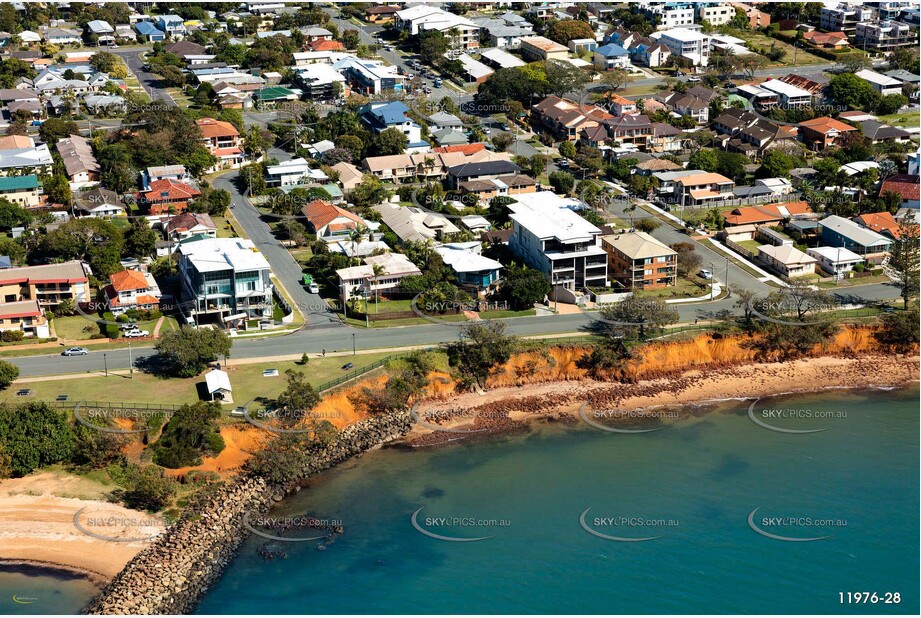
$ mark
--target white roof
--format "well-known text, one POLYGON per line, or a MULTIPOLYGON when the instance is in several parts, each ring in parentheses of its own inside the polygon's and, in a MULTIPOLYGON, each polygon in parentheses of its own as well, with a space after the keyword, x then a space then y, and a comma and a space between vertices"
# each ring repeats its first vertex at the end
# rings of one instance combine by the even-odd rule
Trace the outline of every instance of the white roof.
POLYGON ((205 376, 207 388, 210 395, 219 391, 232 391, 232 389, 227 372, 217 369, 213 369, 205 376))
POLYGON ((460 218, 460 220, 468 229, 483 228, 488 228, 492 226, 486 218, 479 215, 468 215, 460 218))
POLYGON ((328 243, 327 247, 330 252, 340 253, 352 257, 362 257, 369 256, 376 251, 389 251, 390 247, 384 241, 373 241, 364 239, 356 243, 346 240, 338 240, 328 243))
POLYGON ((461 54, 458 58, 467 73, 476 79, 489 76, 494 73, 493 69, 465 54, 461 54))
POLYGON ((368 279, 374 277, 374 265, 380 265, 383 270, 382 275, 401 276, 420 275, 421 271, 405 255, 398 253, 386 253, 381 255, 365 257, 363 265, 339 269, 336 272, 341 281, 368 279))
POLYGON ((849 176, 850 176, 872 169, 879 169, 879 164, 874 161, 859 161, 846 164, 841 166, 837 171, 842 171, 849 176))
POLYGON ((655 37, 656 34, 661 34, 662 37, 667 37, 682 42, 692 42, 706 40, 706 36, 697 31, 684 28, 673 28, 660 32, 662 33, 653 33, 650 38, 655 37))
POLYGON ((516 203, 510 204, 509 208, 512 212, 510 218, 538 238, 545 239, 555 238, 564 243, 572 243, 580 241, 590 241, 602 231, 576 213, 566 203, 569 198, 563 198, 551 192, 543 191, 515 196, 516 203))
POLYGON ((811 93, 805 90, 779 80, 771 79, 761 84, 760 87, 780 94, 788 98, 797 98, 806 97, 811 98, 811 93))
POLYGON ((863 69, 853 74, 871 83, 886 87, 898 87, 902 85, 902 81, 867 69, 863 69))
POLYGON ((782 245, 778 246, 770 245, 762 245, 758 247, 758 251, 762 254, 768 255, 777 261, 785 265, 808 264, 813 264, 817 262, 816 258, 806 254, 791 245, 782 245))
POLYGON ((490 49, 481 52, 480 56, 498 64, 502 68, 512 68, 525 65, 526 63, 519 58, 501 49, 496 48, 490 49))
POLYGON ((824 258, 834 263, 841 263, 860 262, 864 259, 859 255, 845 248, 839 248, 822 246, 814 248, 807 249, 807 253, 812 256, 824 258))
POLYGON ((282 162, 277 165, 267 167, 267 174, 271 176, 294 174, 306 174, 309 172, 310 166, 305 158, 297 158, 282 162))
POLYGON ((501 269, 503 265, 497 261, 480 255, 480 242, 469 242, 467 243, 456 243, 446 244, 435 249, 446 263, 456 272, 460 273, 488 271, 501 269))
POLYGON ((236 271, 263 270, 270 270, 270 265, 262 253, 258 251, 251 240, 239 238, 215 238, 200 240, 181 244, 179 248, 180 253, 188 258, 198 272, 214 272, 232 269, 236 271))
POLYGON ((0 169, 52 165, 54 161, 47 144, 42 144, 32 148, 21 148, 9 149, 0 151, 0 169))
POLYGON ((318 84, 327 84, 335 82, 346 82, 346 78, 329 64, 319 63, 315 63, 300 67, 295 69, 302 79, 308 82, 314 82, 318 84))

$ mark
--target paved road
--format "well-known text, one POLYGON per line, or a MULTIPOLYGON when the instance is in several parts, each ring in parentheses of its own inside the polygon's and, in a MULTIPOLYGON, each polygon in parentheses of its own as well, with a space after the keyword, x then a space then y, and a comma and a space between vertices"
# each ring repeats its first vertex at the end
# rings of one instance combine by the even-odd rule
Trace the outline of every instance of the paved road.
MULTIPOLYGON (((458 322, 365 330, 343 326, 336 328, 307 328, 289 336, 254 339, 239 339, 235 341, 231 358, 255 358, 284 355, 352 350, 353 343, 358 351, 419 345, 435 345, 456 340, 461 327, 458 322)), ((106 362, 110 370, 128 368, 128 349, 92 353, 86 356, 65 358, 57 355, 32 356, 7 359, 19 367, 21 377, 55 375, 72 372, 102 371, 106 362)), ((579 332, 591 322, 591 316, 579 313, 573 314, 504 319, 510 333, 521 336, 579 332)), ((898 296, 898 290, 893 284, 873 284, 852 289, 843 289, 837 293, 841 302, 869 301, 891 299, 898 296)), ((737 312, 734 297, 707 303, 675 306, 682 323, 692 323, 697 319, 725 309, 737 312)), ((152 354, 152 348, 133 348, 133 361, 152 354)))
MULTIPOLYGON (((236 182, 239 172, 233 172, 216 178, 213 185, 217 188, 225 189, 231 193, 233 213, 249 237, 270 263, 274 275, 279 280, 298 310, 303 313, 310 327, 342 327, 336 315, 329 311, 327 305, 319 295, 309 293, 302 285, 302 268, 289 252, 272 234, 269 225, 263 221, 259 212, 239 191, 236 182)), ((285 159, 291 157, 282 151, 272 151, 268 155, 285 159)))
POLYGON ((126 63, 131 71, 137 78, 144 89, 153 101, 162 100, 169 106, 177 106, 176 102, 169 95, 162 87, 162 81, 157 75, 143 70, 145 62, 141 56, 150 50, 146 49, 118 50, 112 51, 121 57, 126 63))

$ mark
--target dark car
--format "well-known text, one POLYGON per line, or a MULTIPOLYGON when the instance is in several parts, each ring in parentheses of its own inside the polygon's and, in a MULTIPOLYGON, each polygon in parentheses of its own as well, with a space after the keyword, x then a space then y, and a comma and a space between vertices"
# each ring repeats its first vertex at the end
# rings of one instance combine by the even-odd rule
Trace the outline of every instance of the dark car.
POLYGON ((343 370, 349 370, 353 368, 354 366, 355 365, 351 362, 350 362, 348 363, 347 363, 340 368, 343 370))

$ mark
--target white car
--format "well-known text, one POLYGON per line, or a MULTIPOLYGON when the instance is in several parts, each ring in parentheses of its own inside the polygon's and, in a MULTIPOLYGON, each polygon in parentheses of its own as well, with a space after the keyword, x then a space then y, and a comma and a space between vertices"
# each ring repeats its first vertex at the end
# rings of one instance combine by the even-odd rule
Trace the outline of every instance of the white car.
POLYGON ((711 271, 707 269, 700 269, 699 273, 701 277, 708 280, 713 279, 713 275, 711 271))
POLYGON ((320 292, 319 286, 315 283, 311 283, 308 287, 308 290, 310 293, 317 294, 320 292))
POLYGON ((143 330, 138 329, 134 330, 126 331, 122 336, 128 338, 149 337, 149 331, 143 330))
POLYGON ((700 82, 701 80, 701 78, 700 77, 692 76, 693 77, 689 77, 688 80, 690 82, 700 82))

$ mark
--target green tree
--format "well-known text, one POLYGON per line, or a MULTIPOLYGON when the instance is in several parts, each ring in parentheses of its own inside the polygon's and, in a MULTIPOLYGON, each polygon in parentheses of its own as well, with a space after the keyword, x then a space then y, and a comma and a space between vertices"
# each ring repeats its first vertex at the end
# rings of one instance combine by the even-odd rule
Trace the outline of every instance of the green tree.
POLYGON ((712 149, 701 149, 691 153, 688 163, 688 169, 697 170, 701 170, 707 172, 715 172, 718 164, 717 152, 712 149))
POLYGON ((0 447, 5 454, 10 457, 10 467, 14 476, 24 476, 36 469, 66 461, 70 458, 74 445, 74 435, 65 415, 44 402, 31 402, 17 406, 0 405, 0 447))
POLYGON ((560 143, 559 149, 560 155, 566 158, 571 159, 575 157, 576 153, 576 149, 574 144, 570 141, 564 141, 560 143))
POLYGON ((352 202, 358 207, 368 207, 383 202, 389 196, 389 192, 380 179, 375 176, 366 174, 363 178, 362 182, 358 185, 350 192, 349 196, 352 202))
POLYGON ((919 294, 919 253, 919 227, 916 223, 914 212, 909 210, 907 215, 899 222, 899 236, 892 246, 890 263, 897 273, 898 277, 896 282, 900 290, 900 295, 903 300, 903 307, 907 310, 910 300, 919 294))
POLYGON ((879 115, 888 115, 897 113, 901 108, 907 106, 909 101, 907 97, 901 94, 890 94, 880 98, 875 107, 875 113, 879 115))
POLYGON ((155 512, 163 509, 168 506, 172 498, 177 492, 177 481, 166 475, 163 470, 155 466, 147 466, 141 469, 133 480, 131 488, 124 495, 125 503, 129 508, 142 509, 155 512))
POLYGON ((161 361, 166 372, 179 377, 194 377, 206 368, 207 364, 229 354, 232 346, 232 341, 228 335, 222 331, 214 329, 198 329, 183 325, 180 329, 167 332, 161 335, 155 346, 161 361))
POLYGON ((838 63, 842 65, 846 69, 847 73, 853 74, 863 69, 868 69, 872 68, 872 63, 869 57, 863 52, 856 51, 851 53, 843 54, 838 55, 836 59, 838 63))
POLYGON ((570 173, 563 171, 554 171, 548 177, 549 181, 554 191, 559 194, 567 194, 571 192, 575 183, 574 177, 570 173))
POLYGON ((167 468, 177 468, 201 464, 203 455, 215 455, 223 451, 224 445, 216 423, 221 416, 220 403, 199 401, 181 406, 172 416, 154 445, 154 463, 167 468))
POLYGON ((557 60, 548 60, 545 66, 545 70, 549 91, 561 97, 571 92, 579 92, 590 80, 589 74, 584 70, 568 62, 557 60))
POLYGON ((470 385, 475 384, 481 388, 485 387, 487 379, 492 369, 501 366, 509 360, 517 345, 517 338, 506 334, 506 324, 501 322, 472 323, 462 328, 460 336, 461 342, 449 344, 449 355, 452 365, 458 369, 465 384, 470 385))
POLYGON ((880 95, 869 82, 851 73, 843 73, 832 77, 827 88, 827 95, 836 102, 866 111, 872 110, 880 99, 880 95))
POLYGON ((321 398, 312 385, 304 372, 289 369, 285 372, 286 380, 286 388, 278 396, 276 402, 279 407, 287 412, 286 418, 301 418, 319 404, 321 398))
POLYGON ((546 37, 565 46, 573 39, 595 39, 595 34, 589 23, 582 21, 570 19, 555 21, 548 29, 546 37))
POLYGON ((136 219, 132 223, 125 231, 124 238, 124 247, 123 251, 124 255, 140 259, 153 256, 156 250, 156 243, 158 239, 158 235, 150 227, 145 219, 136 219))
POLYGON ((885 314, 881 317, 881 328, 874 333, 875 338, 883 348, 890 352, 899 353, 908 353, 917 348, 919 341, 919 324, 921 318, 917 304, 903 311, 885 314))
POLYGON ((762 159, 761 165, 756 174, 756 178, 769 178, 786 177, 790 170, 796 166, 796 160, 791 156, 779 150, 774 149, 766 153, 762 159))
POLYGON ((679 318, 678 312, 670 309, 665 301, 634 296, 623 301, 602 306, 600 310, 600 316, 606 321, 600 323, 597 327, 602 333, 611 338, 644 339, 649 335, 661 332, 666 325, 677 322, 679 318))
POLYGON ((10 386, 19 375, 19 368, 15 365, 6 361, 0 361, 0 390, 5 389, 10 386))
POLYGON ((381 132, 374 137, 371 142, 370 149, 376 156, 383 156, 394 155, 403 153, 408 144, 408 140, 405 134, 395 127, 391 127, 381 132))
POLYGON ((523 309, 532 307, 536 303, 542 302, 551 291, 551 285, 540 271, 524 266, 518 266, 513 263, 509 267, 507 273, 503 279, 500 291, 502 295, 514 309, 523 309))
POLYGON ((4 198, 0 198, 0 229, 5 230, 9 230, 13 227, 22 226, 28 226, 32 219, 32 214, 25 209, 11 202, 4 198))
POLYGON ((422 30, 417 37, 419 48, 420 57, 423 63, 432 66, 436 66, 439 61, 443 60, 445 52, 449 49, 448 41, 442 32, 432 29, 428 30, 422 30))
POLYGON ((40 125, 39 136, 44 143, 51 145, 57 144, 60 139, 74 135, 79 135, 80 131, 78 126, 75 121, 59 118, 50 118, 40 125))
POLYGON ((812 289, 802 285, 792 285, 767 295, 764 299, 755 302, 754 307, 763 318, 758 335, 750 344, 763 359, 782 361, 790 360, 809 354, 816 346, 830 341, 837 331, 837 327, 832 320, 823 314, 836 305, 833 297, 825 291, 812 289))
POLYGON ((661 222, 657 219, 649 217, 644 217, 637 221, 633 226, 639 231, 647 233, 650 233, 661 226, 661 222))
POLYGON ((640 356, 632 352, 622 339, 606 339, 592 347, 591 353, 579 360, 576 364, 581 368, 587 369, 590 377, 603 380, 609 380, 612 376, 623 372, 630 362, 640 360, 640 356))

